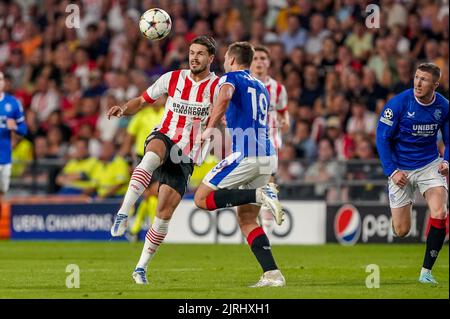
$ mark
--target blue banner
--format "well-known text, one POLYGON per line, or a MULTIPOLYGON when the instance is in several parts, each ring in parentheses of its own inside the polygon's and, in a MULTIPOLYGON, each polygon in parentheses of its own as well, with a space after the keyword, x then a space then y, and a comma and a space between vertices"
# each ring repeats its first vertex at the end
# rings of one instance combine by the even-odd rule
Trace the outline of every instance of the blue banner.
POLYGON ((88 204, 63 204, 11 205, 11 239, 32 239, 59 240, 63 239, 68 240, 111 240, 110 229, 113 223, 114 217, 120 205, 117 203, 90 203, 88 204))

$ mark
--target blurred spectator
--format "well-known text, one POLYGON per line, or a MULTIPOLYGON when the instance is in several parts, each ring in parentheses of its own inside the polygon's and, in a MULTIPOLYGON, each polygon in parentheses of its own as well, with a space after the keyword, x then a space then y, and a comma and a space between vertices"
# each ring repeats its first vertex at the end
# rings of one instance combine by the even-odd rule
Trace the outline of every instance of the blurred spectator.
POLYGON ((297 5, 298 1, 294 0, 286 0, 286 6, 280 10, 276 19, 276 29, 278 33, 282 33, 288 29, 288 17, 291 15, 296 15, 300 14, 302 10, 298 4, 297 5))
POLYGON ((325 21, 323 16, 319 14, 312 14, 310 22, 310 26, 307 40, 305 46, 306 53, 312 57, 317 54, 321 51, 323 41, 326 37, 330 35, 330 31, 325 28, 325 21))
POLYGON ((338 116, 333 115, 327 119, 326 124, 325 137, 334 142, 334 146, 333 148, 339 160, 344 160, 348 159, 352 157, 354 152, 354 144, 352 138, 347 134, 343 133, 343 124, 338 116))
POLYGON ((78 139, 73 143, 73 147, 70 151, 70 158, 71 158, 63 168, 61 173, 56 177, 56 182, 61 188, 58 193, 67 195, 89 193, 95 186, 93 178, 98 160, 94 157, 89 157, 88 145, 88 141, 84 139, 78 139))
POLYGON ((96 136, 95 131, 95 127, 89 123, 85 122, 80 125, 80 126, 76 136, 87 141, 88 141, 88 152, 91 157, 98 157, 100 153, 101 142, 100 142, 96 136))
POLYGON ((92 174, 92 180, 94 181, 95 187, 91 192, 94 193, 100 198, 117 198, 123 196, 126 192, 130 176, 128 163, 120 156, 116 154, 116 149, 114 143, 111 141, 102 142, 100 155, 92 174))
MULTIPOLYGON (((16 47, 11 49, 11 54, 9 58, 9 62, 6 68, 6 72, 12 77, 12 86, 15 88, 20 88, 24 83, 26 66, 25 66, 22 53, 20 47, 16 47)), ((2 55, 0 51, 0 56, 2 55)), ((1 66, 1 60, 0 63, 1 66)))
POLYGON ((27 169, 28 165, 30 164, 33 159, 33 144, 28 140, 15 133, 11 133, 12 151, 12 160, 11 177, 13 178, 22 177, 27 169))
POLYGON ((37 27, 33 22, 34 21, 29 21, 24 24, 25 31, 23 39, 21 42, 21 46, 24 56, 25 60, 28 60, 33 54, 37 48, 39 48, 42 43, 42 37, 39 33, 39 29, 37 27))
POLYGON ((318 160, 308 167, 304 176, 305 181, 313 183, 315 185, 308 188, 309 192, 306 196, 311 198, 333 200, 331 199, 336 199, 336 189, 327 184, 334 182, 341 176, 342 172, 336 160, 336 153, 333 146, 333 141, 327 138, 324 138, 319 141, 318 148, 318 160))
POLYGON ((376 162, 372 162, 375 158, 374 150, 374 146, 369 139, 363 138, 356 146, 354 159, 357 159, 363 161, 358 163, 350 162, 347 166, 347 179, 352 181, 353 180, 359 181, 368 180, 367 184, 361 185, 350 186, 348 193, 350 200, 380 200, 380 196, 384 192, 385 186, 376 186, 369 180, 382 180, 384 176, 381 166, 376 162))
POLYGON ((397 1, 393 0, 382 0, 381 5, 382 10, 387 14, 387 20, 386 22, 389 29, 391 29, 397 25, 406 26, 407 24, 408 13, 407 10, 403 4, 397 1))
POLYGON ((308 64, 310 65, 305 66, 304 73, 304 85, 299 98, 299 105, 308 105, 312 107, 316 99, 322 95, 323 95, 323 88, 320 83, 318 71, 317 67, 312 64, 308 64))
POLYGON ((53 126, 48 130, 47 134, 48 148, 48 153, 47 151, 48 156, 52 158, 61 159, 65 158, 68 148, 67 143, 64 142, 63 138, 63 134, 61 130, 58 126, 53 126))
POLYGON ((397 94, 412 87, 413 85, 413 74, 414 70, 412 62, 409 58, 402 57, 398 57, 396 61, 396 71, 392 77, 393 81, 392 91, 397 94))
POLYGON ((282 33, 280 39, 284 46, 286 55, 289 55, 295 47, 302 47, 306 44, 307 34, 306 30, 302 29, 297 16, 292 14, 288 16, 288 26, 285 32, 282 33))
POLYGON ((113 92, 110 90, 101 98, 100 103, 100 114, 96 123, 96 130, 99 134, 99 139, 103 141, 113 141, 115 137, 119 127, 119 123, 120 119, 115 117, 108 119, 107 112, 109 108, 115 105, 119 105, 119 101, 116 98, 113 92))
POLYGON ((377 82, 376 78, 375 71, 366 66, 363 69, 363 74, 362 81, 363 89, 360 95, 364 96, 367 102, 367 106, 368 110, 374 112, 376 109, 376 102, 381 99, 385 99, 387 94, 387 89, 383 87, 377 82))
POLYGON ((314 64, 318 66, 322 69, 322 76, 324 76, 324 73, 332 72, 335 68, 337 61, 337 57, 336 44, 333 38, 328 37, 324 39, 322 47, 321 54, 317 55, 314 59, 314 64))
POLYGON ((292 144, 295 145, 296 151, 296 157, 301 159, 305 159, 311 162, 316 156, 316 145, 314 141, 310 137, 310 123, 306 120, 299 120, 296 124, 295 129, 295 133, 292 140, 292 144))
POLYGON ((33 96, 31 102, 31 109, 36 112, 39 123, 45 122, 53 111, 60 108, 60 97, 53 85, 45 76, 42 75, 38 77, 36 85, 36 91, 33 96))
POLYGON ((378 118, 375 113, 368 110, 366 104, 365 99, 357 98, 352 101, 351 106, 351 116, 348 120, 346 130, 348 134, 360 133, 364 133, 372 138, 376 137, 375 136, 376 127, 378 122, 378 118))
POLYGON ((353 32, 346 38, 345 43, 351 50, 353 57, 360 60, 366 60, 370 54, 372 48, 372 33, 365 32, 366 28, 361 22, 356 22, 353 27, 353 32))
POLYGON ((279 163, 278 174, 276 177, 277 181, 281 183, 288 183, 292 181, 298 180, 302 175, 304 173, 304 169, 302 165, 295 159, 297 155, 295 146, 290 142, 284 144, 282 149, 279 150, 279 163))
POLYGON ((56 127, 60 132, 62 138, 61 142, 69 142, 70 139, 72 134, 71 130, 68 125, 65 124, 61 110, 54 110, 49 116, 47 122, 43 123, 41 126, 39 130, 40 134, 44 134, 43 135, 47 134, 50 129, 56 127))
POLYGON ((71 68, 71 72, 75 74, 80 80, 81 86, 84 90, 88 87, 89 83, 89 76, 90 72, 94 70, 97 66, 94 60, 91 60, 89 56, 88 49, 80 46, 76 50, 74 54, 74 63, 71 68))

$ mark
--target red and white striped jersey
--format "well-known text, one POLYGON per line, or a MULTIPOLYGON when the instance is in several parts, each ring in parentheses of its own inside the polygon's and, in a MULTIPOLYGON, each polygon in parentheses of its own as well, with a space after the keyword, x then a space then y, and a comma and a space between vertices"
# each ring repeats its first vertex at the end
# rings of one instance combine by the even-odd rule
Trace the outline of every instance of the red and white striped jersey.
POLYGON ((280 128, 277 117, 277 113, 285 114, 283 113, 287 111, 287 92, 285 88, 281 83, 270 77, 268 77, 268 80, 265 84, 268 91, 269 92, 270 102, 268 114, 269 137, 277 151, 280 147, 281 149, 282 144, 280 128))
POLYGON ((190 76, 190 70, 178 70, 165 73, 142 94, 145 100, 149 103, 154 103, 158 98, 164 94, 168 95, 166 103, 164 115, 159 126, 155 129, 168 136, 188 157, 197 162, 201 150, 200 139, 202 131, 205 129, 211 106, 217 97, 219 77, 212 72, 204 79, 199 82, 195 82, 190 76))

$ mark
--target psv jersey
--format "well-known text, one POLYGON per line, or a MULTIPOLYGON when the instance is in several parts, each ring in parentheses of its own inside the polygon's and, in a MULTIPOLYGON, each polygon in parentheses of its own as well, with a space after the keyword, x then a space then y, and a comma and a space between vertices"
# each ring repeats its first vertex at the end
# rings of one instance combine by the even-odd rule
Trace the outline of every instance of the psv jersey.
POLYGON ((210 108, 217 97, 218 91, 218 82, 219 78, 212 71, 203 81, 195 82, 190 76, 190 69, 167 72, 163 75, 141 95, 149 103, 154 103, 162 94, 167 94, 168 96, 165 106, 165 111, 160 124, 155 129, 166 135, 182 150, 183 154, 196 161, 201 152, 200 138, 202 132, 206 126, 208 117, 210 113, 210 108))
POLYGON ((277 118, 277 113, 284 114, 287 110, 287 93, 285 87, 281 83, 270 77, 269 78, 265 85, 269 93, 270 102, 269 105, 268 115, 269 137, 275 148, 277 150, 282 147, 282 143, 281 134, 277 118))

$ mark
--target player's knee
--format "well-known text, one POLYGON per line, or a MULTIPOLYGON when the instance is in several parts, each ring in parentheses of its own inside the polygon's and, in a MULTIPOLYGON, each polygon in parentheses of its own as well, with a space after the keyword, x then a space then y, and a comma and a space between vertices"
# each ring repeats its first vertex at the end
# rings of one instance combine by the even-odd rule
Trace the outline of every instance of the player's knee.
POLYGON ((156 153, 149 151, 150 152, 146 152, 141 162, 138 166, 148 172, 152 172, 156 170, 161 164, 161 159, 156 153))
POLYGON ((395 226, 395 232, 397 236, 401 238, 405 237, 409 234, 410 230, 410 227, 401 226, 397 226, 396 228, 395 226))
POLYGON ((445 207, 439 207, 441 208, 434 209, 430 209, 430 214, 432 218, 439 219, 445 219, 447 214, 447 208, 445 207))
POLYGON ((207 210, 205 197, 203 195, 196 193, 194 196, 194 202, 197 208, 198 208, 202 209, 207 210))

